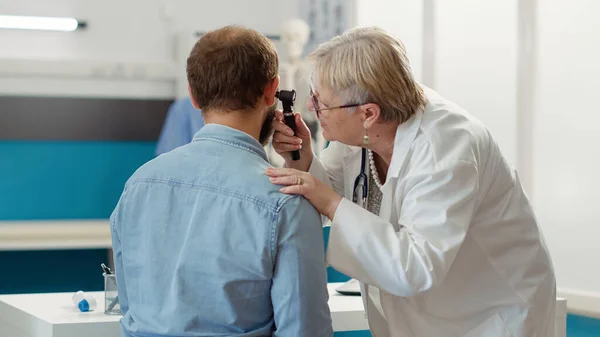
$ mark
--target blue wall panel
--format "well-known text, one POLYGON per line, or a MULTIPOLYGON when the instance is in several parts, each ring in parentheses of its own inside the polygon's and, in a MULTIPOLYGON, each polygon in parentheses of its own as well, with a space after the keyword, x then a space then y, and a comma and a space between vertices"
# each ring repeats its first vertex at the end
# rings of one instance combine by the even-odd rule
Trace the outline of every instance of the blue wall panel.
POLYGON ((88 291, 103 291, 103 278, 100 263, 108 263, 108 251, 104 249, 88 250, 63 250, 41 251, 0 251, 0 264, 3 270, 0 274, 0 294, 31 293, 62 292, 74 292, 79 290, 88 291))
POLYGON ((100 219, 109 217, 122 191, 125 182, 138 167, 154 157, 155 142, 115 142, 93 141, 86 142, 60 141, 0 141, 0 220, 40 220, 63 219, 100 219))
POLYGON ((600 319, 577 315, 569 314, 567 317, 567 337, 600 337, 600 319))

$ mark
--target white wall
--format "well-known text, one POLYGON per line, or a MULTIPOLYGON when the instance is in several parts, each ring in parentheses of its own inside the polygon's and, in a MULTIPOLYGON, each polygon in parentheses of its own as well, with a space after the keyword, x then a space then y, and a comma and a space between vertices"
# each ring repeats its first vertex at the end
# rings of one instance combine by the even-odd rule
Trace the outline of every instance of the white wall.
POLYGON ((89 26, 86 30, 71 33, 30 31, 18 31, 4 30, 0 31, 0 39, 11 46, 8 48, 1 48, 0 57, 23 58, 114 60, 126 61, 131 60, 164 61, 169 59, 169 51, 166 47, 168 32, 158 7, 159 2, 155 0, 135 1, 120 1, 116 0, 100 1, 52 0, 47 1, 31 0, 14 1, 4 0, 0 3, 0 11, 6 14, 48 16, 68 16, 88 21, 89 26))
POLYGON ((88 26, 85 30, 73 32, 55 32, 0 30, 0 40, 3 46, 0 50, 0 91, 4 92, 43 93, 54 95, 89 95, 88 84, 72 78, 65 80, 64 87, 48 79, 28 75, 26 79, 15 80, 14 73, 10 76, 2 72, 2 59, 58 60, 58 65, 73 67, 68 60, 85 61, 95 65, 99 62, 113 61, 113 68, 104 68, 86 81, 99 82, 97 95, 109 95, 158 96, 173 97, 175 93, 174 81, 162 79, 159 83, 138 83, 130 78, 106 79, 107 75, 119 71, 114 62, 123 62, 131 65, 140 64, 159 64, 163 69, 167 63, 175 64, 176 36, 183 30, 207 31, 228 24, 241 24, 268 34, 278 34, 280 26, 284 20, 298 15, 299 0, 254 0, 250 1, 228 0, 211 1, 205 0, 107 0, 103 1, 85 0, 0 0, 0 14, 51 16, 68 16, 87 21, 88 26))
POLYGON ((517 0, 493 1, 462 0, 448 1, 414 0, 397 1, 389 0, 357 0, 356 26, 374 25, 382 27, 401 39, 405 44, 414 74, 418 81, 430 86, 444 96, 462 106, 485 123, 496 138, 509 161, 516 165, 517 152, 516 143, 516 110, 517 18, 517 0))
POLYGON ((600 310, 600 218, 599 196, 600 184, 600 109, 598 102, 600 83, 600 22, 596 16, 600 11, 600 3, 596 0, 553 0, 538 2, 539 12, 539 52, 538 63, 539 75, 535 114, 533 163, 534 167, 534 203, 545 232, 555 264, 559 287, 577 291, 595 292, 596 309, 600 310))
POLYGON ((7 48, 0 48, 0 57, 55 58, 132 61, 169 61, 173 58, 172 42, 171 38, 176 31, 183 29, 207 30, 234 23, 248 26, 266 33, 276 33, 283 19, 297 13, 297 1, 255 0, 249 1, 227 0, 212 1, 204 0, 108 0, 101 1, 87 0, 22 0, 18 1, 0 0, 0 12, 4 14, 49 16, 69 16, 88 21, 88 28, 83 31, 68 33, 60 32, 0 31, 0 39, 7 48))
POLYGON ((422 53, 423 45, 423 0, 406 0, 402 1, 392 0, 355 0, 356 8, 354 15, 354 26, 360 27, 369 26, 378 26, 388 31, 392 34, 401 39, 405 46, 411 65, 415 77, 418 81, 422 80, 423 57, 422 53))
POLYGON ((486 125, 499 144, 506 157, 513 165, 517 165, 516 125, 517 111, 516 93, 517 75, 517 0, 488 1, 468 0, 456 0, 452 1, 435 1, 435 8, 435 88, 440 94, 462 106, 486 125))

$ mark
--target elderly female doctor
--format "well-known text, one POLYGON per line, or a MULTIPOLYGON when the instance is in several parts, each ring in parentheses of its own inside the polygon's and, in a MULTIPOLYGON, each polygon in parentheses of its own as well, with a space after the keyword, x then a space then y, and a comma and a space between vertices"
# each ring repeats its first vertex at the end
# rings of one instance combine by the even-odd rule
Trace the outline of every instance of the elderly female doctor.
POLYGON ((286 168, 273 168, 266 171, 273 183, 281 185, 284 193, 304 195, 318 211, 332 221, 327 254, 328 264, 359 281, 373 336, 432 337, 448 336, 545 337, 554 336, 555 278, 551 261, 531 206, 514 171, 509 165, 487 129, 461 108, 414 81, 402 43, 384 31, 374 28, 360 28, 348 32, 320 46, 310 57, 314 63, 314 84, 310 107, 316 111, 325 137, 332 142, 319 159, 312 155, 309 130, 297 114, 297 138, 284 123, 280 112, 274 122, 274 146, 286 161, 286 168), (300 150, 301 160, 292 161, 290 150, 300 150))

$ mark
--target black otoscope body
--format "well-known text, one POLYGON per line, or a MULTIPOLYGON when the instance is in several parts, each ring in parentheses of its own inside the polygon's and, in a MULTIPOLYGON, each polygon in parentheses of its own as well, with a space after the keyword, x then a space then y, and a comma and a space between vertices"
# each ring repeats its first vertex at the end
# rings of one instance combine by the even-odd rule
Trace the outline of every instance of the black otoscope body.
MULTIPOLYGON (((294 115, 293 109, 293 105, 296 98, 296 94, 295 90, 287 91, 289 90, 281 90, 276 92, 276 97, 282 102, 283 108, 284 121, 286 125, 290 127, 296 136, 297 130, 294 115)), ((300 159, 300 154, 299 150, 295 150, 291 152, 292 160, 296 161, 300 159)))

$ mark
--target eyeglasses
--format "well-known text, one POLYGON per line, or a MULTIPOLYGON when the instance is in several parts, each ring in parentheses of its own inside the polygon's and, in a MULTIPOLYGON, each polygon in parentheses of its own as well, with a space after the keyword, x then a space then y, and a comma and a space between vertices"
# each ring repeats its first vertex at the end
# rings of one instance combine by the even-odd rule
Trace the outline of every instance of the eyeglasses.
POLYGON ((310 95, 312 102, 315 113, 316 111, 317 117, 320 115, 321 111, 345 108, 357 107, 362 105, 364 104, 352 104, 342 105, 334 107, 330 107, 320 108, 319 106, 319 102, 317 98, 314 94, 312 88, 310 91, 310 95))

